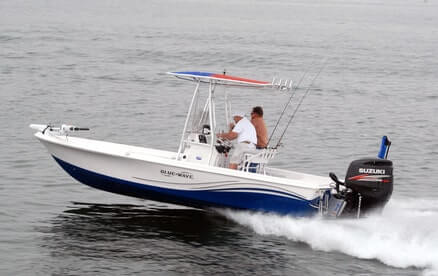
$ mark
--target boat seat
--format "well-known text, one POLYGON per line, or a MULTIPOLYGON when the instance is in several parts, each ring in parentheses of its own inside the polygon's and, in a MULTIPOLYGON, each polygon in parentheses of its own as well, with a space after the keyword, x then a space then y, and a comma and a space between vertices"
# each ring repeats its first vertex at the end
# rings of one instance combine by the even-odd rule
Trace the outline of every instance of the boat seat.
POLYGON ((257 150, 249 152, 244 153, 243 165, 241 168, 241 170, 249 172, 259 173, 266 174, 266 166, 269 162, 269 161, 273 159, 277 153, 277 149, 273 148, 266 148, 268 149, 257 150))

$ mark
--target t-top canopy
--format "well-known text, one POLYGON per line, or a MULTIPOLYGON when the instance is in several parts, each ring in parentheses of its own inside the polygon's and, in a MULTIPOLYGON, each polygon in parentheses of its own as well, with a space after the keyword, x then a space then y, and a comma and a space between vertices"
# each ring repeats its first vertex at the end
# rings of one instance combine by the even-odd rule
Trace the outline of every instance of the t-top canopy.
POLYGON ((284 80, 280 79, 276 80, 275 79, 271 82, 262 81, 249 79, 222 74, 218 74, 206 72, 190 71, 184 71, 182 72, 168 72, 167 74, 173 75, 181 79, 199 82, 219 84, 220 85, 242 86, 245 87, 264 87, 273 88, 281 90, 291 90, 293 84, 292 80, 284 80))
POLYGON ((168 72, 168 74, 173 75, 179 78, 189 80, 196 81, 209 82, 213 81, 217 84, 230 85, 253 86, 262 86, 260 87, 272 86, 272 82, 261 81, 232 76, 227 75, 223 74, 218 74, 206 72, 198 72, 188 71, 186 72, 168 72))

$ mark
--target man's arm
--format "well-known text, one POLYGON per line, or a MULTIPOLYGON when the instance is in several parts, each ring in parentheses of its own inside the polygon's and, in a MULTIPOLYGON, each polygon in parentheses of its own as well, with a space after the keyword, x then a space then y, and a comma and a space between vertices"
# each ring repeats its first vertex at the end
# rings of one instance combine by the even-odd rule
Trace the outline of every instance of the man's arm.
POLYGON ((217 137, 222 138, 229 140, 233 140, 237 138, 238 137, 238 133, 231 131, 227 133, 223 133, 217 134, 217 137))

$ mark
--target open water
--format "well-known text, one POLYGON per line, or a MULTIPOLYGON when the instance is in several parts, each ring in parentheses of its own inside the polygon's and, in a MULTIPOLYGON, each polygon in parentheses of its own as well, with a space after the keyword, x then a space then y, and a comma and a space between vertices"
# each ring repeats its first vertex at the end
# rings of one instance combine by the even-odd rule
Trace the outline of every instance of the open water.
MULTIPOLYGON (((137 0, 87 1, 47 0, 43 1, 1 0, 0 5, 0 275, 202 275, 438 275, 438 3, 433 0, 330 0, 326 1, 260 0, 213 1, 207 0, 137 0), (222 210, 208 212, 119 196, 95 190, 78 183, 61 170, 34 137, 29 123, 69 123, 93 128, 86 136, 104 140, 170 150, 176 149, 192 89, 191 84, 170 78, 164 72, 182 70, 226 71, 231 75, 267 80, 277 77, 298 80, 307 72, 301 87, 305 88, 324 63, 325 67, 297 114, 283 141, 284 146, 274 166, 322 175, 332 171, 343 177, 350 161, 361 157, 376 156, 381 135, 388 135, 393 142, 390 154, 395 166, 395 184, 393 197, 383 214, 360 220, 331 221, 222 210)), ((248 110, 255 105, 264 105, 268 127, 272 128, 288 96, 283 92, 238 90, 231 95, 235 106, 248 110)))

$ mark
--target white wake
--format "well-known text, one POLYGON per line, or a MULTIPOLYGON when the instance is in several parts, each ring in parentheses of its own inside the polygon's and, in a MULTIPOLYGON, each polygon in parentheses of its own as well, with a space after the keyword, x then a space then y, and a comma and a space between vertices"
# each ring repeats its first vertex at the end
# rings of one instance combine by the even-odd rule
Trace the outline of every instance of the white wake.
POLYGON ((387 265, 400 268, 415 267, 423 269, 423 274, 429 276, 438 275, 438 201, 422 200, 409 201, 392 198, 382 214, 371 216, 360 220, 354 219, 326 220, 319 218, 297 218, 239 211, 225 211, 221 212, 227 217, 241 224, 251 228, 260 235, 268 235, 283 236, 291 240, 306 243, 314 249, 328 252, 336 251, 363 259, 376 259, 387 265))

